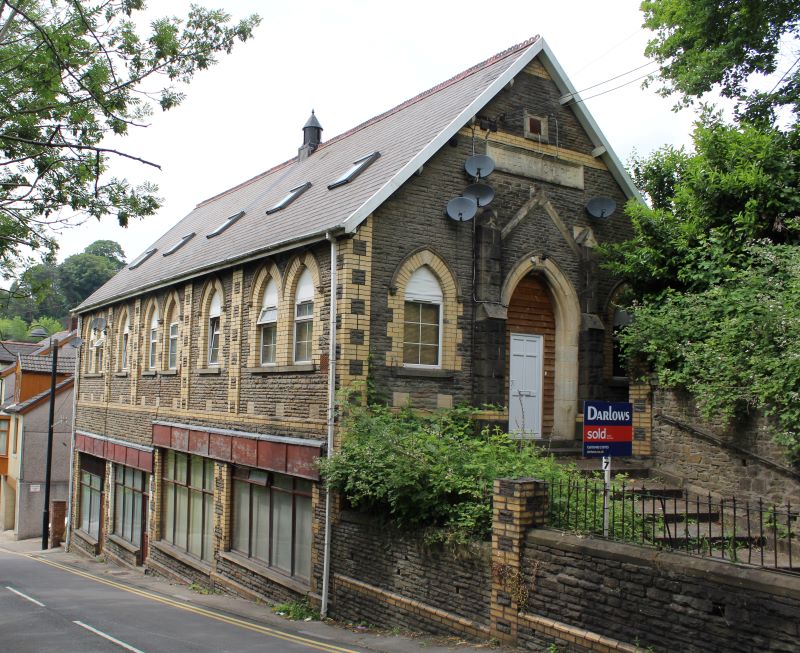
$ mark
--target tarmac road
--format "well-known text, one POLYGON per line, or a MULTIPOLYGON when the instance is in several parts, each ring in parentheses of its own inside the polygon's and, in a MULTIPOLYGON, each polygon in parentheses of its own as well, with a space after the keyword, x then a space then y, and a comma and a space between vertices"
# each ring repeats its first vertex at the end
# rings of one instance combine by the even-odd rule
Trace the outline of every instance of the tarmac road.
POLYGON ((53 651, 83 653, 129 651, 133 653, 173 653, 187 651, 200 653, 243 652, 282 652, 322 651, 330 653, 348 653, 357 649, 341 646, 282 628, 255 622, 90 573, 57 561, 54 556, 7 552, 0 548, 0 646, 5 653, 20 653, 53 651))

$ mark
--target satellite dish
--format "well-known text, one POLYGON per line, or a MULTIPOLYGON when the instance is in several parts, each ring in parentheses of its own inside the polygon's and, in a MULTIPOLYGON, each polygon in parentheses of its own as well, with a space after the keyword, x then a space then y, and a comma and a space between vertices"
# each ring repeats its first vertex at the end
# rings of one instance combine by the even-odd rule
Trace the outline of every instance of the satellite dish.
POLYGON ((469 186, 463 191, 462 195, 467 198, 473 199, 476 203, 478 208, 488 206, 494 198, 495 194, 493 188, 486 184, 477 183, 469 186))
POLYGON ((466 197, 456 197, 448 202, 446 209, 446 213, 448 217, 456 221, 469 221, 476 215, 477 209, 477 205, 474 199, 466 197))
POLYGON ((609 218, 614 212, 616 208, 616 203, 612 198, 604 197, 597 197, 590 199, 586 206, 588 212, 593 218, 604 219, 609 218))
POLYGON ((495 162, 489 155, 473 155, 466 160, 465 165, 465 170, 471 177, 480 179, 488 177, 493 171, 495 168, 495 162))

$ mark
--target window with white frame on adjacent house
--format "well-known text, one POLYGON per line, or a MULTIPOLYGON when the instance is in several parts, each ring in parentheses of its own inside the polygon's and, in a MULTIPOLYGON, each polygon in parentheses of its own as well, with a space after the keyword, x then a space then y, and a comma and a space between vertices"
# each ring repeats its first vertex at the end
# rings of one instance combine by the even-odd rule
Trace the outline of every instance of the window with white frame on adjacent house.
POLYGON ((220 346, 221 300, 220 293, 215 291, 210 303, 208 317, 208 343, 207 362, 209 366, 215 366, 220 364, 220 354, 219 350, 220 346))
POLYGON ((8 450, 10 426, 10 417, 4 416, 0 416, 0 456, 8 457, 8 450))
POLYGON ((115 464, 114 519, 114 534, 119 537, 137 546, 141 546, 147 512, 147 508, 149 477, 147 473, 133 468, 115 464))
POLYGON ((150 322, 149 335, 149 354, 148 358, 149 364, 149 369, 152 370, 156 369, 157 365, 158 324, 159 320, 158 311, 154 309, 150 322))
POLYGON ((294 362, 310 362, 312 358, 312 348, 314 301, 314 285, 312 276, 309 270, 305 268, 298 280, 295 295, 295 318, 294 341, 294 362))
POLYGON ((440 367, 441 329, 443 294, 439 281, 428 266, 423 266, 415 270, 408 282, 405 290, 404 309, 403 364, 409 366, 440 367))
POLYGON ((213 553, 213 496, 214 464, 212 460, 171 450, 166 450, 163 475, 163 498, 161 528, 162 538, 167 542, 202 560, 211 561, 213 553))
POLYGON ((260 350, 260 365, 270 365, 276 363, 277 333, 278 292, 276 283, 270 279, 267 285, 264 292, 262 304, 257 321, 260 350))
POLYGON ((238 553, 257 560, 270 567, 278 569, 291 576, 309 580, 311 571, 312 523, 311 498, 312 484, 309 480, 261 470, 236 466, 233 475, 233 510, 231 548, 238 553))

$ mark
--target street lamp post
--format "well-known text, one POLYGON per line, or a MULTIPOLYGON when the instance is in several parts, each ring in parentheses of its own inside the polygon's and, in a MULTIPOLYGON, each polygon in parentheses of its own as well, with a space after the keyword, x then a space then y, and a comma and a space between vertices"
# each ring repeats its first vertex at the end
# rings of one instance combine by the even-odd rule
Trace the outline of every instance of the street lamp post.
MULTIPOLYGON (((52 360, 50 396, 46 455, 44 501, 42 520, 42 542, 41 547, 43 551, 49 548, 50 512, 50 499, 54 421, 57 378, 58 340, 50 336, 50 348, 52 360)), ((31 330, 30 335, 37 337, 43 337, 48 335, 44 328, 38 327, 31 330)))
POLYGON ((44 501, 42 524, 42 550, 49 549, 50 501, 51 477, 52 459, 52 453, 54 430, 54 418, 57 378, 58 341, 51 337, 50 344, 52 359, 51 380, 46 457, 44 501))

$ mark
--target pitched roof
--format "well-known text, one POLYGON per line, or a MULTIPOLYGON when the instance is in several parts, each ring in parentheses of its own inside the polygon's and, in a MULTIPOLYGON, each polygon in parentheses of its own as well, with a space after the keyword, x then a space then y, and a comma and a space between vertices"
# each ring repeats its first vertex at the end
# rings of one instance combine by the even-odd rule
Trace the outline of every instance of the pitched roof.
MULTIPOLYGON (((25 413, 34 408, 50 396, 50 387, 48 389, 22 402, 11 404, 1 408, 8 413, 25 413)), ((56 396, 69 387, 74 383, 74 377, 62 381, 56 385, 56 391, 56 396)))
MULTIPOLYGON (((141 292, 284 249, 323 239, 326 233, 344 230, 352 232, 436 152, 538 54, 562 93, 579 98, 542 38, 537 36, 514 46, 391 109, 322 144, 309 158, 294 158, 197 205, 191 213, 145 250, 157 250, 132 269, 129 264, 76 308, 79 313, 141 292), (329 190, 328 186, 349 169, 357 160, 377 151, 381 156, 353 181, 329 190), (268 216, 265 212, 282 200, 289 191, 309 182, 311 186, 300 198, 268 216), (244 212, 231 227, 210 238, 206 236, 230 218, 244 212), (197 234, 176 251, 164 256, 183 236, 197 234)), ((631 180, 581 102, 575 102, 572 108, 596 146, 604 148, 602 155, 616 179, 631 198, 637 194, 631 180)))
POLYGON ((31 343, 11 341, 4 341, 0 341, 0 362, 4 363, 15 362, 18 354, 30 354, 40 347, 40 343, 31 343))

